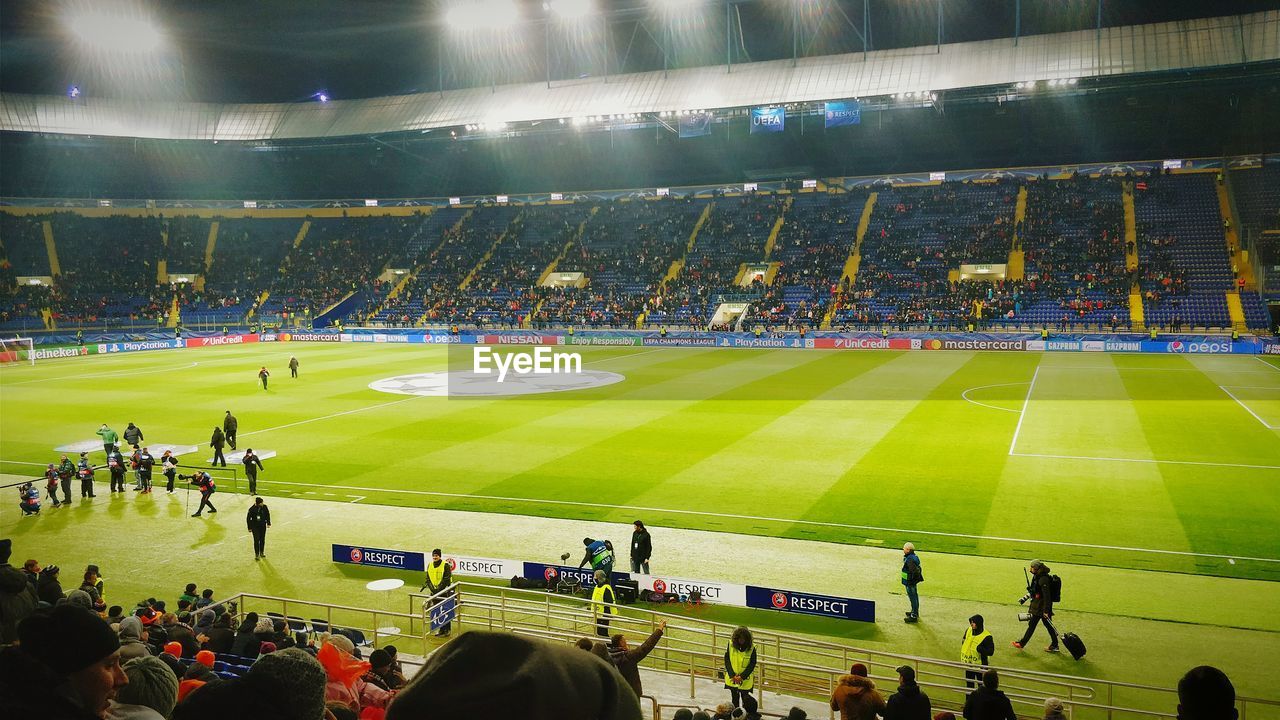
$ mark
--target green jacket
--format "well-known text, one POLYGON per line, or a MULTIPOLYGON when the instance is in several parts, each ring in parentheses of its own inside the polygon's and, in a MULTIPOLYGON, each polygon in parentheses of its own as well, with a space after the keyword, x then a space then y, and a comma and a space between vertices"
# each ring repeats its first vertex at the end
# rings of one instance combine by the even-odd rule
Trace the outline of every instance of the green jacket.
POLYGON ((105 429, 101 429, 96 432, 102 439, 104 445, 117 443, 119 439, 119 435, 113 429, 107 428, 105 429))

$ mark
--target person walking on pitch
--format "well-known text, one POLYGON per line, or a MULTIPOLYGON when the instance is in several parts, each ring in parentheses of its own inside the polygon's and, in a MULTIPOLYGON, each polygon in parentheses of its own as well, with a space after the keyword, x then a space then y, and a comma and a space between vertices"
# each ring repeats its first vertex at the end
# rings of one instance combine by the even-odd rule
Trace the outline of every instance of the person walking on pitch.
POLYGON ((249 490, 250 494, 256 495, 257 474, 259 470, 265 469, 261 461, 251 448, 247 448, 242 458, 242 461, 249 484, 249 490))
POLYGON ((211 475, 205 471, 199 471, 189 476, 178 476, 182 479, 187 480, 198 487, 201 493, 201 500, 196 513, 191 517, 200 517, 205 507, 208 507, 210 513, 216 513, 217 509, 213 505, 210 500, 211 495, 216 491, 216 487, 211 475))
POLYGON ((104 451, 107 455, 111 454, 119 439, 119 435, 104 422, 96 433, 101 437, 103 443, 104 451))
POLYGON ((53 501, 54 507, 58 507, 63 503, 58 499, 59 479, 60 479, 59 472, 54 464, 50 463, 47 467, 45 474, 47 482, 47 490, 49 498, 53 501))
POLYGON ((223 453, 223 449, 226 443, 224 434, 221 428, 215 427, 212 434, 210 444, 214 451, 214 455, 211 464, 217 466, 220 462, 222 467, 226 467, 226 461, 223 453))
POLYGON ((237 444, 236 439, 238 427, 238 420, 232 415, 230 410, 227 410, 223 422, 223 430, 227 443, 233 451, 237 449, 237 444))
POLYGON ((266 532, 271 524, 270 512, 262 497, 256 497, 253 505, 249 508, 246 518, 248 529, 252 534, 255 555, 255 559, 265 557, 265 540, 266 532))
POLYGON ((166 491, 171 494, 174 492, 175 478, 178 465, 177 457, 173 455, 170 450, 165 450, 160 461, 163 473, 166 479, 166 491))
POLYGON ((71 505, 71 493, 72 479, 76 473, 76 468, 66 455, 62 455, 60 463, 58 467, 58 476, 64 497, 63 504, 71 505))
POLYGON ((291 356, 288 365, 291 373, 291 377, 296 379, 298 376, 298 371, 299 363, 296 356, 291 356))
POLYGON ((263 365, 258 372, 258 376, 261 382, 263 390, 267 390, 268 386, 268 379, 270 374, 266 368, 263 365))

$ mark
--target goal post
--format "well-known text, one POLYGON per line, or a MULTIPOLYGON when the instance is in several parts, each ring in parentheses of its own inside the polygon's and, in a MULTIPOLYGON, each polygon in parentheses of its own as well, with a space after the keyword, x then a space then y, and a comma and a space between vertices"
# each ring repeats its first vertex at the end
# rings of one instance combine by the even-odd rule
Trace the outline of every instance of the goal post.
POLYGON ((0 338, 0 365, 23 363, 35 364, 34 342, 32 338, 14 337, 12 338, 0 338))

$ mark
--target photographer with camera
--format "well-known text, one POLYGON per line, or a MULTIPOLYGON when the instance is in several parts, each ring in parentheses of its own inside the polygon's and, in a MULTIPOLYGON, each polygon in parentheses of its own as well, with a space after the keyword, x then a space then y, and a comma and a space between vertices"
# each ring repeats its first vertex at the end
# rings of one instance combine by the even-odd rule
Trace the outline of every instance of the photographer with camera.
POLYGON ((1045 652, 1059 652, 1058 635, 1052 623, 1055 580, 1051 577, 1049 567, 1039 560, 1033 560, 1028 568, 1030 575, 1028 579, 1027 592, 1018 602, 1023 605, 1030 599, 1029 613, 1019 614, 1019 619, 1028 622, 1028 627, 1021 640, 1011 643, 1014 648, 1022 649, 1029 642, 1038 625, 1043 621, 1052 641, 1045 652))
POLYGON ((205 471, 199 471, 191 475, 178 475, 179 479, 187 481, 197 486, 201 493, 201 501, 196 512, 191 517, 200 517, 205 507, 209 508, 210 513, 216 513, 217 511, 210 501, 211 495, 215 492, 216 488, 215 484, 210 474, 205 471))

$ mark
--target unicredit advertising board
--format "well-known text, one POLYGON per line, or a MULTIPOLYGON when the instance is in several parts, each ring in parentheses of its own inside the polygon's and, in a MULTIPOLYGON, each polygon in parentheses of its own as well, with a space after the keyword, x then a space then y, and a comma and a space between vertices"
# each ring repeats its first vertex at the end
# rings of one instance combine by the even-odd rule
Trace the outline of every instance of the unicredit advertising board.
POLYGON ((340 563, 414 571, 423 571, 425 567, 425 553, 345 545, 332 544, 332 561, 340 563))

